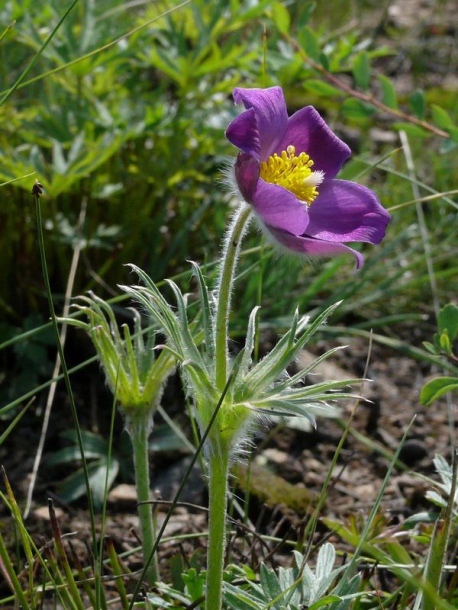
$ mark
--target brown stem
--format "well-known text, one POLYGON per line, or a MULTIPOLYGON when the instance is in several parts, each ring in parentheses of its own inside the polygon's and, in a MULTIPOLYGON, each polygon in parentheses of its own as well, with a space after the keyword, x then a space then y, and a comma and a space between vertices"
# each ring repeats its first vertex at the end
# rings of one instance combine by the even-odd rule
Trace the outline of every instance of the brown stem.
POLYGON ((450 134, 442 130, 427 122, 415 117, 395 108, 392 108, 386 105, 371 94, 367 94, 356 90, 328 71, 322 66, 306 55, 300 44, 286 33, 283 33, 284 37, 299 54, 303 61, 309 65, 323 76, 329 82, 350 96, 370 104, 382 111, 405 121, 414 124, 443 138, 450 138, 450 134))

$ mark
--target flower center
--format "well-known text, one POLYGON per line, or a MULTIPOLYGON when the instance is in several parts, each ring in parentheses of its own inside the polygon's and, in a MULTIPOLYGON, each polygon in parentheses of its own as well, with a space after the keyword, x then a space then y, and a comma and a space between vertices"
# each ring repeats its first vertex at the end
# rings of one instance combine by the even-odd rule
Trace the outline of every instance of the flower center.
POLYGON ((269 157, 267 161, 261 163, 260 172, 260 177, 267 182, 281 186, 293 193, 299 200, 309 205, 314 201, 319 194, 317 188, 322 182, 324 178, 324 172, 320 171, 313 171, 310 169, 314 162, 310 158, 304 151, 298 156, 295 155, 295 146, 289 145, 286 150, 282 151, 280 157, 276 153, 269 157))

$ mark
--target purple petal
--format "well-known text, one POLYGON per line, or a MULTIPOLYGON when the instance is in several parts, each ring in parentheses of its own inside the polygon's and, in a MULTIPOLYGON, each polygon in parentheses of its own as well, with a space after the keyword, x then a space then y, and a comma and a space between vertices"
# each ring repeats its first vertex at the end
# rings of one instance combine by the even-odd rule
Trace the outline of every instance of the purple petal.
POLYGON ((242 152, 237 155, 235 166, 235 176, 238 186, 243 198, 249 203, 252 203, 258 180, 260 171, 260 164, 252 155, 242 152))
POLYGON ((306 152, 314 162, 313 171, 320 170, 325 172, 326 178, 331 179, 339 172, 343 164, 349 157, 351 153, 350 148, 332 132, 314 107, 308 106, 298 111, 289 118, 286 133, 275 150, 279 154, 290 145, 296 146, 296 156, 301 152, 306 152))
POLYGON ((253 156, 259 163, 260 159, 261 144, 258 121, 254 108, 250 108, 238 116, 231 122, 226 131, 226 137, 232 144, 246 153, 253 156))
POLYGON ((364 257, 360 253, 345 245, 340 243, 326 241, 305 236, 295 236, 285 232, 268 227, 269 233, 272 237, 281 247, 285 248, 289 251, 305 255, 326 257, 331 256, 337 256, 348 253, 352 254, 356 260, 356 268, 358 269, 362 267, 364 261, 364 257))
POLYGON ((246 153, 254 155, 260 161, 264 161, 271 155, 284 135, 288 124, 288 116, 283 91, 279 86, 266 89, 248 89, 238 88, 234 89, 233 96, 236 103, 243 103, 247 110, 234 120, 227 129, 226 135, 230 142, 246 153))
POLYGON ((307 229, 307 234, 315 238, 335 242, 359 241, 379 244, 385 235, 386 228, 390 220, 390 215, 380 204, 375 194, 368 188, 349 181, 337 180, 331 180, 323 183, 319 188, 319 195, 309 208, 310 223, 307 229))
POLYGON ((309 221, 309 216, 306 204, 300 202, 294 194, 282 187, 259 179, 251 202, 256 213, 263 224, 289 232, 294 235, 301 235, 307 228, 309 221))

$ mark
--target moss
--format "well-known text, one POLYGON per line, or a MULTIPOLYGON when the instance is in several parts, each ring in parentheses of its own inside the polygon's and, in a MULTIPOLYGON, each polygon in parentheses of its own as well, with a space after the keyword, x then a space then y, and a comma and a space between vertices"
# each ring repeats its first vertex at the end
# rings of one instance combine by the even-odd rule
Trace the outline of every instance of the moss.
POLYGON ((273 473, 268 469, 256 463, 253 463, 248 466, 245 464, 234 464, 231 470, 236 479, 235 485, 246 493, 248 492, 259 501, 272 508, 277 507, 284 507, 293 511, 299 515, 312 513, 318 501, 318 495, 302 487, 288 482, 280 476, 273 473))

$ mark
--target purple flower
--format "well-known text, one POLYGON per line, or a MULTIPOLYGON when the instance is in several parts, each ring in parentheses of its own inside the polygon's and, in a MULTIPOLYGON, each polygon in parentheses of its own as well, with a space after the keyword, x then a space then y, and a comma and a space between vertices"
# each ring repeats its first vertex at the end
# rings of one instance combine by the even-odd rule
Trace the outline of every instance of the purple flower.
POLYGON ((268 236, 288 250, 309 255, 333 256, 348 252, 355 256, 358 269, 363 265, 363 256, 343 243, 356 241, 377 244, 383 239, 390 217, 371 190, 353 182, 334 179, 350 155, 350 149, 329 128, 315 109, 310 105, 288 117, 283 91, 279 86, 266 89, 248 89, 236 88, 233 93, 235 102, 244 104, 246 110, 233 120, 225 133, 229 141, 241 150, 235 162, 235 178, 242 196, 252 207, 268 236))

